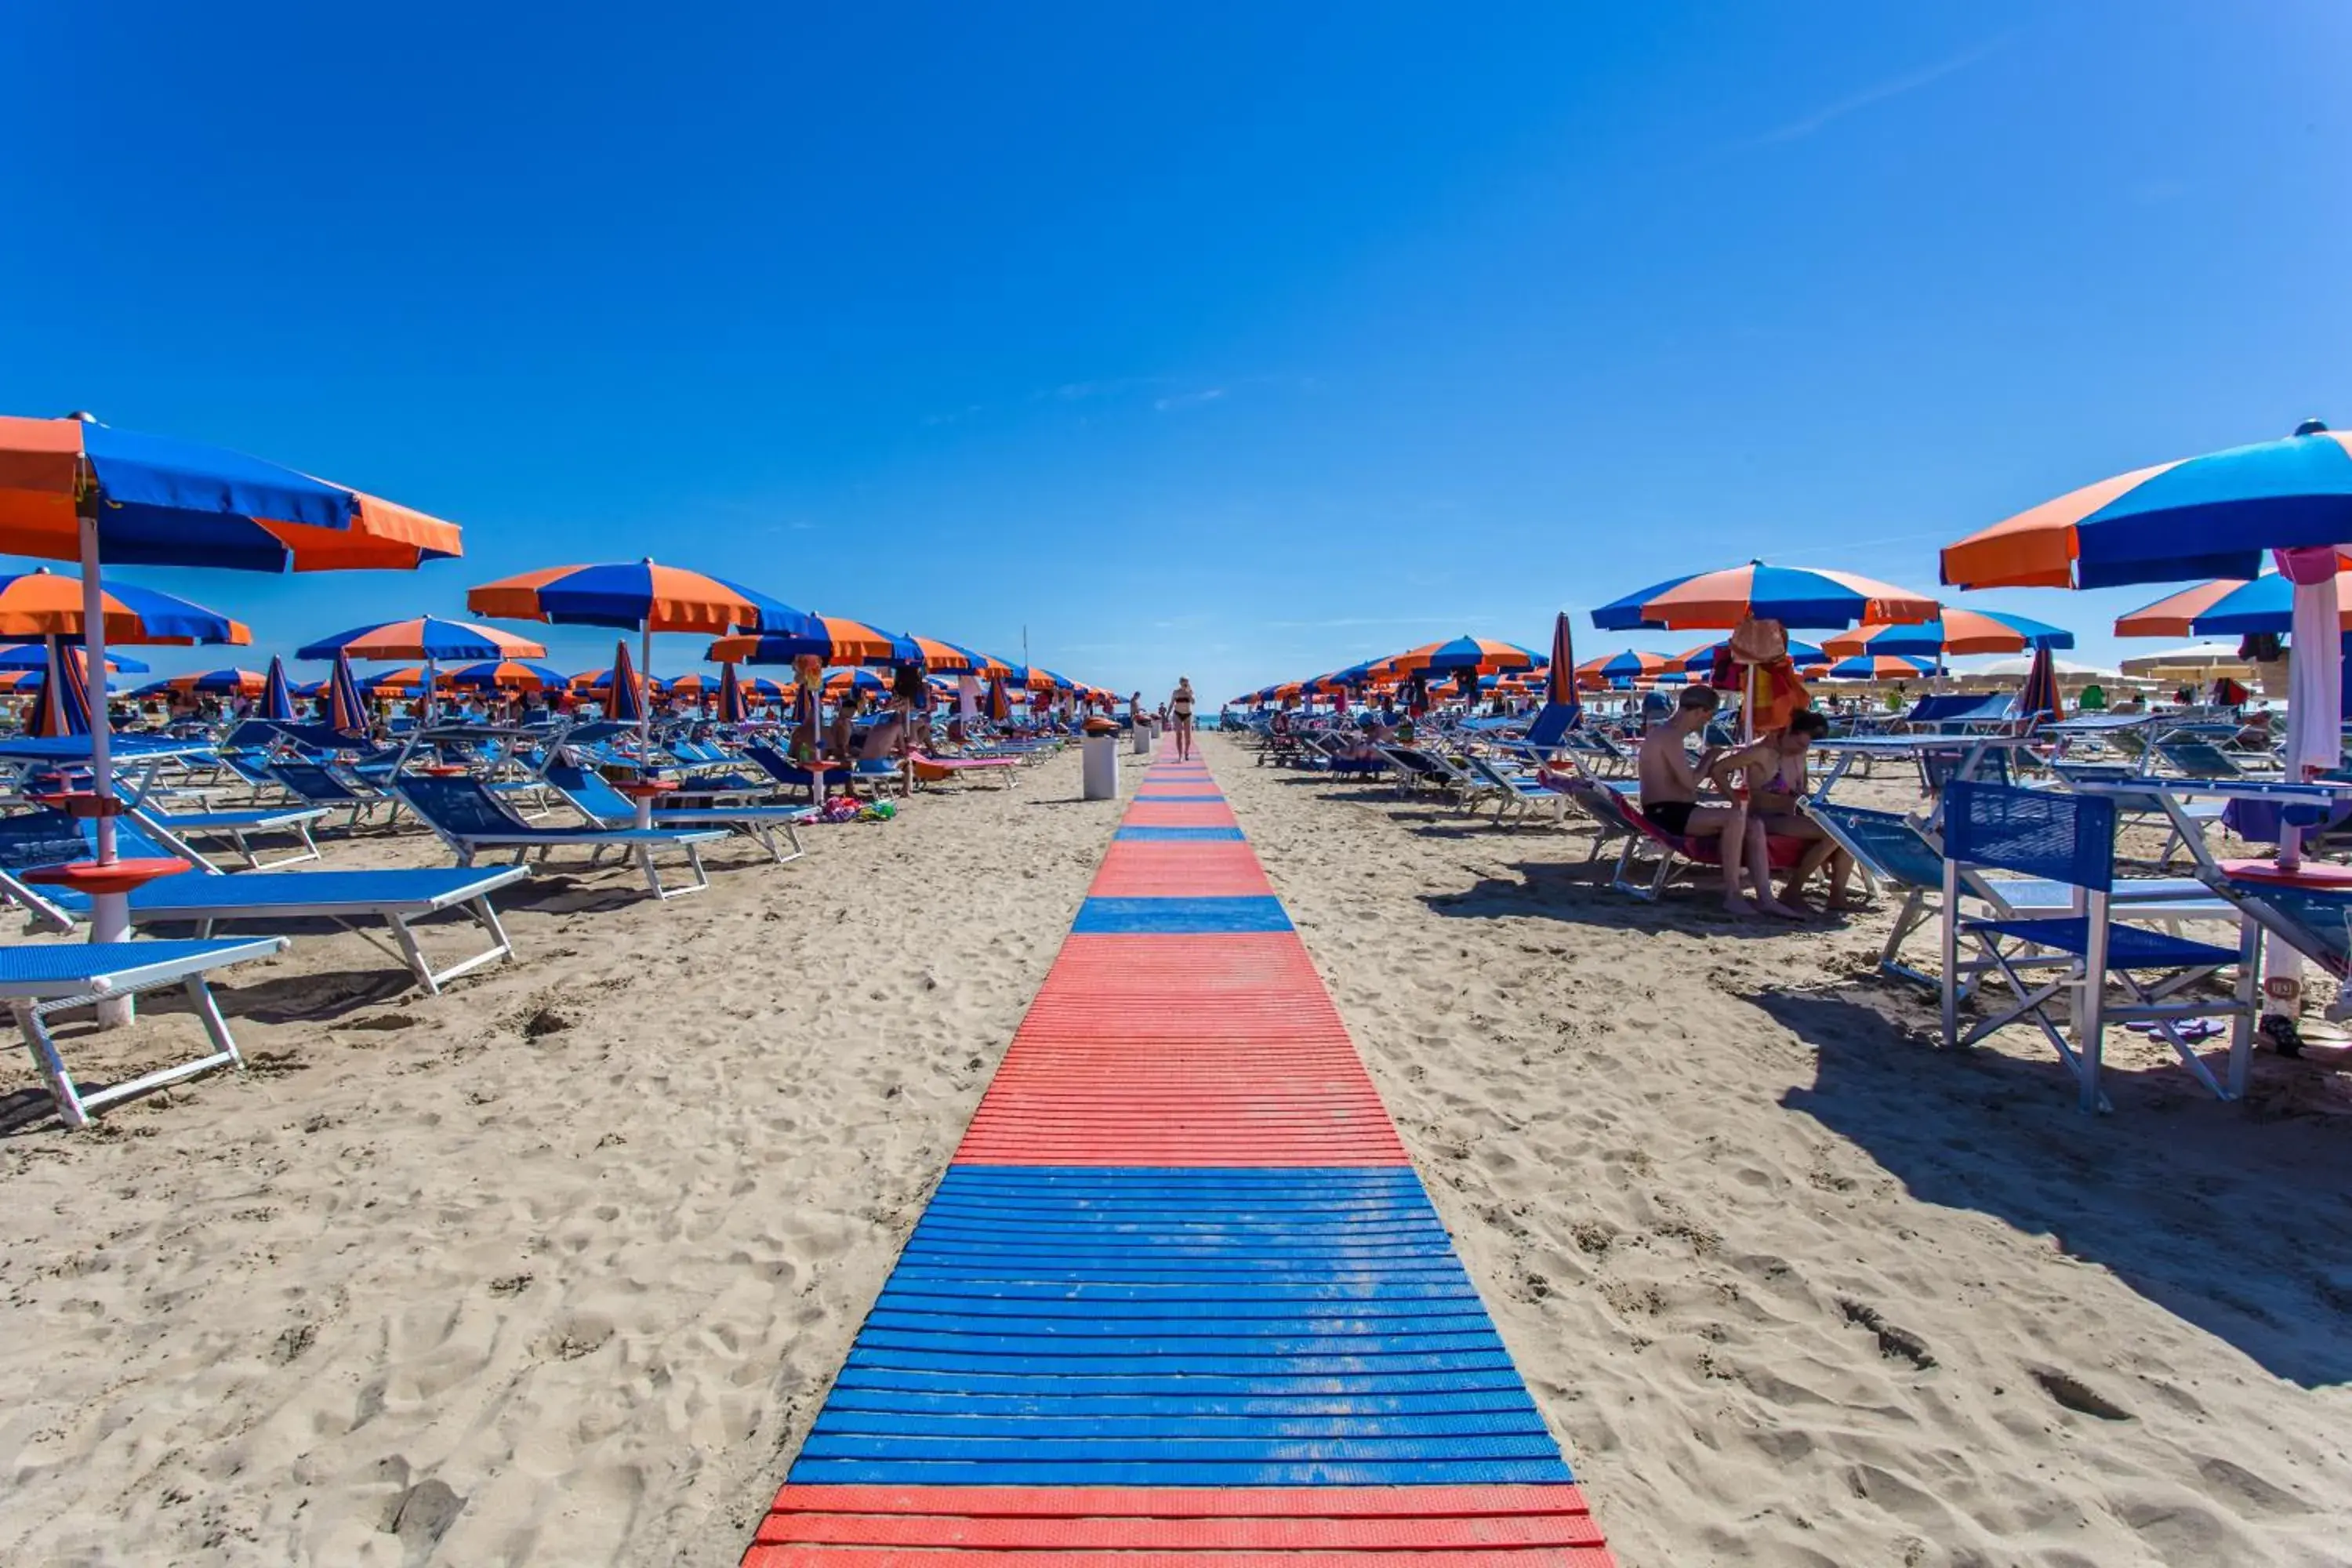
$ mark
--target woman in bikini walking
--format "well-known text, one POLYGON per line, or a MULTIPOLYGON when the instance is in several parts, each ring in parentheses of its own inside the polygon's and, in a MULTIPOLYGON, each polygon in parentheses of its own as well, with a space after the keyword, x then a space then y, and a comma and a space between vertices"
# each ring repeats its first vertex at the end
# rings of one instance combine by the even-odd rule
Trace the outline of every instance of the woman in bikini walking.
POLYGON ((1190 760, 1193 732, 1194 694, 1188 677, 1181 678, 1170 700, 1169 709, 1175 733, 1177 757, 1179 761, 1190 760))

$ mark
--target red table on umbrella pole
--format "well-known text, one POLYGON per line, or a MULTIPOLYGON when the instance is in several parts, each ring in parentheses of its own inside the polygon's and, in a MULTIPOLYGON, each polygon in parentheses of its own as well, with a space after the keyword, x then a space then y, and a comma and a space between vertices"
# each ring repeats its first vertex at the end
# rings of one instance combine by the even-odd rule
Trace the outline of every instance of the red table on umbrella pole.
POLYGON ((676 781, 652 778, 640 778, 634 780, 616 782, 612 786, 617 793, 633 801, 635 807, 635 826, 642 830, 653 826, 653 804, 660 795, 676 791, 679 786, 676 781))

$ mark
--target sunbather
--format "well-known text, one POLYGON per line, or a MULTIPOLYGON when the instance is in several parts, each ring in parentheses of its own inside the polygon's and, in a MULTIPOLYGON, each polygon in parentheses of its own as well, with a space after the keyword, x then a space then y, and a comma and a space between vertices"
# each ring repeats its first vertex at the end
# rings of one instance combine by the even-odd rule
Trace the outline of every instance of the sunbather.
POLYGON ((1789 871, 1778 895, 1782 902, 1798 908, 1802 886, 1826 864, 1831 886, 1826 908, 1838 910, 1848 907, 1854 858, 1798 806, 1807 790, 1807 757, 1811 742, 1828 731, 1827 716, 1808 709, 1792 713, 1789 724, 1751 744, 1725 754, 1717 764, 1726 776, 1745 773, 1748 813, 1767 836, 1806 841, 1808 847, 1801 860, 1789 871))
POLYGON ((1727 910, 1745 918, 1761 912, 1796 920, 1803 915, 1775 897, 1769 875, 1769 852, 1761 825, 1751 818, 1747 805, 1726 787, 1727 803, 1700 805, 1697 797, 1703 782, 1726 786, 1731 775, 1720 755, 1706 752, 1696 765, 1687 752, 1687 739, 1704 730, 1720 706, 1720 694, 1711 686, 1695 685, 1684 689, 1672 719, 1652 728, 1642 742, 1639 754, 1640 803, 1643 815, 1661 831, 1688 839, 1713 838, 1718 840, 1727 910), (1742 892, 1743 871, 1752 881, 1757 893, 1752 903, 1742 892))

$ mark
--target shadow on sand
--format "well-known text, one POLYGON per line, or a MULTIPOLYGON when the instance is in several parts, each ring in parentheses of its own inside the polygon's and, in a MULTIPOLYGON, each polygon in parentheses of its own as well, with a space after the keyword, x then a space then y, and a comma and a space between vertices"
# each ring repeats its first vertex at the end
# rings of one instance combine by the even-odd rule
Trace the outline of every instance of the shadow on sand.
POLYGON ((2273 1374, 2308 1387, 2352 1382, 2352 1196, 2344 1183, 2352 1118, 2314 1113, 2319 1068, 2259 1053, 2255 1083, 2244 1105, 2218 1104, 2173 1066, 2105 1073, 2114 1113, 2092 1119, 2074 1111, 2073 1079, 2054 1058, 2018 1058, 1990 1050, 1947 1053, 1937 1047, 1933 1004, 1885 987, 1759 993, 1748 998, 1816 1051, 1816 1081, 1782 1100, 1865 1151, 1921 1201, 1987 1214, 2026 1232, 2048 1235, 2069 1257, 2104 1268, 2153 1303, 2231 1344, 2273 1374))
POLYGON ((1421 901, 1438 915, 1456 919, 1538 919, 1638 933, 1669 931, 1698 937, 1765 937, 1838 930, 1839 917, 1822 915, 1804 922, 1736 917, 1723 909, 1713 868, 1705 868, 1706 882, 1675 881, 1655 903, 1617 891, 1611 883, 1616 858, 1606 854, 1591 860, 1523 862, 1505 868, 1517 877, 1486 876, 1462 891, 1423 893, 1421 901))

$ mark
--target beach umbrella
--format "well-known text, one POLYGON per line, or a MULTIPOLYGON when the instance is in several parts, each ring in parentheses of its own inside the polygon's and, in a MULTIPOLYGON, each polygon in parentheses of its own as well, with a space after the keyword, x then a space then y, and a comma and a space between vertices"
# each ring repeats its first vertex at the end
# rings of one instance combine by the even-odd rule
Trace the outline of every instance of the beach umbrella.
POLYGON ((2213 578, 2254 579, 2261 572, 2265 550, 2336 547, 2352 540, 2352 452, 2346 437, 2312 419, 2287 437, 2147 468, 2083 487, 1969 536, 1942 551, 1943 581, 1955 587, 2040 586, 2095 588, 2213 578))
POLYGON ((945 640, 913 634, 902 634, 898 640, 913 647, 926 672, 942 674, 958 674, 973 671, 983 658, 945 640))
MULTIPOLYGON (((364 567, 413 569, 425 560, 461 553, 457 527, 363 493, 226 449, 118 430, 79 413, 61 419, 0 418, 0 552, 81 563, 89 658, 101 670, 105 664, 108 613, 100 562, 219 567, 275 572, 364 567)), ((93 898, 92 942, 117 942, 128 933, 127 893, 106 891, 93 898)), ((112 799, 110 729, 100 703, 90 732, 93 793, 112 799)), ((118 858, 113 816, 97 817, 98 861, 109 865, 118 858)), ((100 1005, 102 1022, 126 1020, 128 1004, 110 999, 100 1005)))
POLYGON ((611 670, 594 684, 609 693, 608 710, 610 717, 616 721, 638 723, 642 727, 650 721, 650 694, 634 668, 625 640, 616 642, 614 663, 611 670))
MULTIPOLYGON (((1703 675, 1710 673, 1718 651, 1727 647, 1727 639, 1718 639, 1679 655, 1676 661, 1685 674, 1703 675)), ((1790 637, 1788 641, 1789 655, 1792 661, 1801 666, 1830 663, 1830 657, 1824 647, 1790 637)))
POLYGON ((845 617, 810 614, 796 626, 717 638, 706 651, 705 658, 713 662, 736 661, 752 665, 793 664, 803 657, 814 657, 827 666, 920 664, 921 657, 916 644, 909 639, 845 617))
MULTIPOLYGON (((1960 541, 1942 552, 1943 580, 1957 586, 2043 585, 2100 587, 2219 577, 2252 582, 2262 574, 2265 549, 2292 585, 2291 637, 2298 647, 2332 647, 2342 628, 2336 577, 2344 563, 2338 546, 2352 539, 2352 447, 2318 420, 2306 420, 2290 437, 2141 469, 2074 490, 1960 541)), ((2323 658, 2293 661, 2285 764, 2290 780, 2337 766, 2341 761, 2339 660, 2323 658)), ((2280 845, 2282 864, 2300 863, 2300 830, 2290 828, 2280 845)))
POLYGON ((142 689, 142 694, 158 694, 167 691, 183 695, 201 694, 260 696, 267 688, 267 677, 262 672, 238 668, 226 668, 170 678, 152 683, 142 689))
MULTIPOLYGON (((46 671, 50 657, 47 640, 0 647, 0 671, 46 671)), ((126 655, 110 654, 106 665, 110 673, 149 673, 150 665, 126 655)))
MULTIPOLYGON (((2295 585, 2283 574, 2269 572, 2251 580, 2220 579, 2183 590, 2117 618, 2114 630, 2120 637, 2226 637, 2263 633, 2284 634, 2292 628, 2295 585)), ((2340 629, 2352 632, 2352 574, 2338 572, 2332 580, 2340 629)))
POLYGON ((1575 672, 1580 680, 1590 679, 1606 684, 1643 678, 1661 678, 1672 672, 1677 675, 1682 673, 1676 661, 1652 652, 1628 648, 1613 654, 1595 658, 1575 667, 1575 672))
MULTIPOLYGON (((614 683, 616 669, 608 668, 598 670, 583 670, 571 677, 569 682, 573 690, 583 695, 603 693, 608 695, 614 683)), ((658 679, 635 671, 632 664, 635 688, 653 695, 661 695, 668 690, 667 685, 658 679)))
POLYGON ((453 688, 467 689, 492 689, 520 691, 540 691, 562 689, 567 683, 566 676, 547 665, 522 660, 499 659, 474 662, 444 673, 441 679, 453 688))
POLYGON ((1007 675, 1001 673, 991 679, 988 689, 987 714, 992 721, 1001 724, 1009 722, 1011 715, 1009 696, 1006 686, 1007 675))
POLYGON ((62 739, 92 733, 92 724, 87 671, 89 655, 80 647, 60 648, 56 663, 44 674, 25 729, 28 736, 40 739, 62 739))
POLYGON ((1443 642, 1426 645, 1378 662, 1385 674, 1400 674, 1423 670, 1433 675, 1457 673, 1467 669, 1476 673, 1493 673, 1530 668, 1539 661, 1539 656, 1526 647, 1495 639, 1465 636, 1443 642))
POLYGON ((2032 648, 2071 649, 2075 644, 2073 634, 2053 625, 2018 615, 1947 607, 1937 618, 1916 624, 1870 625, 1823 638, 1822 648, 1833 658, 1864 654, 1913 656, 1932 661, 1948 656, 2016 652, 2032 648))
POLYGON ((2122 660, 2120 671, 2127 677, 2158 680, 2203 680, 2224 676, 2241 679, 2252 678, 2256 673, 2253 665, 2242 656, 2236 642, 2211 642, 2179 647, 2122 660))
MULTIPOLYGON (((251 630, 239 622, 176 596, 124 584, 97 588, 103 642, 149 645, 248 644, 251 630)), ((92 588, 87 579, 60 574, 45 567, 27 573, 0 575, 0 637, 57 637, 82 641, 92 588)), ((5 510, 5 492, 0 489, 0 510, 5 510)))
POLYGON ((328 677, 317 680, 289 684, 289 690, 291 696, 300 699, 312 700, 321 698, 327 693, 330 683, 328 677))
POLYGON ((354 737, 366 735, 370 728, 365 703, 347 657, 338 651, 328 683, 327 699, 330 727, 339 733, 354 737))
MULTIPOLYGON (((423 674, 415 681, 425 688, 428 723, 440 683, 436 674, 440 664, 467 661, 526 660, 546 657, 546 647, 528 638, 478 625, 425 616, 359 627, 307 644, 296 650, 298 659, 326 659, 341 656, 359 659, 414 659, 424 661, 423 674)), ((379 680, 375 685, 411 685, 407 680, 379 680)))
POLYGON ((1916 623, 1933 619, 1940 607, 1934 599, 1855 574, 1818 569, 1779 567, 1757 560, 1742 566, 1693 574, 1654 584, 1591 612, 1594 625, 1601 630, 1681 629, 1733 629, 1748 619, 1776 621, 1788 627, 1832 629, 1874 623, 1916 623))
POLYGON ((737 666, 730 661, 723 666, 718 692, 716 710, 718 720, 723 723, 739 725, 747 721, 749 711, 737 666))
MULTIPOLYGON (((469 589, 466 605, 475 613, 494 617, 636 630, 641 637, 640 661, 650 675, 653 634, 659 632, 718 634, 769 628, 798 629, 808 618, 788 605, 741 584, 645 558, 635 562, 542 568, 469 589)), ((637 718, 643 740, 650 723, 650 705, 640 701, 637 718)))
POLYGON ((2020 715, 2034 723, 2061 721, 2065 717, 2052 648, 2044 644, 2036 647, 2018 702, 2020 715))
POLYGON ((406 666, 362 679, 358 684, 362 690, 372 695, 405 695, 424 690, 430 673, 435 688, 446 685, 446 674, 429 671, 425 666, 406 666))
POLYGON ((1554 633, 1545 677, 1545 694, 1547 705, 1558 704, 1571 710, 1570 725, 1574 724, 1580 714, 1580 704, 1577 690, 1570 620, 1566 611, 1556 612, 1554 633))
POLYGON ((293 722, 292 700, 281 657, 273 655, 267 672, 257 716, 265 720, 284 722, 293 722))
POLYGON ((1915 657, 1889 655, 1856 655, 1829 664, 1822 671, 1829 679, 1846 680, 1906 681, 1934 674, 1936 667, 1931 661, 1915 657))
POLYGON ((847 668, 827 671, 824 689, 826 696, 838 699, 855 691, 871 695, 887 696, 892 689, 890 683, 866 668, 847 668))

